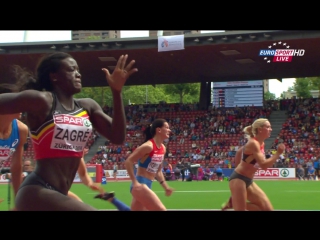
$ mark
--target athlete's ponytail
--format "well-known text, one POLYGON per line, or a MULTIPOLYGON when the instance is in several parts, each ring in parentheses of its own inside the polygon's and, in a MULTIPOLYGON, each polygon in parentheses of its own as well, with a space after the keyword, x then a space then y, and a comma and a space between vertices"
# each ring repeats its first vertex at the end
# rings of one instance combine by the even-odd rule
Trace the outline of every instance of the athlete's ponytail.
POLYGON ((144 131, 143 133, 145 137, 144 143, 151 139, 152 138, 151 131, 151 125, 148 125, 144 131))
POLYGON ((13 84, 3 83, 4 84, 0 84, 0 94, 5 93, 12 93, 19 92, 19 88, 18 86, 13 84))
POLYGON ((256 120, 255 120, 252 125, 248 126, 243 129, 244 134, 245 132, 246 138, 251 138, 255 137, 258 134, 257 129, 264 126, 265 122, 266 122, 269 120, 264 118, 260 118, 256 120))
POLYGON ((28 71, 28 70, 17 65, 13 65, 12 68, 12 72, 16 80, 16 84, 19 89, 19 91, 29 90, 33 89, 34 90, 41 90, 38 83, 36 78, 31 71, 28 71))
POLYGON ((165 122, 168 122, 164 119, 155 119, 152 124, 147 126, 145 130, 144 129, 145 141, 143 142, 146 142, 154 137, 156 133, 156 129, 158 128, 162 128, 163 127, 165 122))
POLYGON ((50 76, 51 73, 56 73, 59 69, 61 65, 61 61, 68 58, 72 58, 72 56, 67 53, 61 52, 57 52, 47 55, 43 56, 40 60, 36 68, 36 75, 29 71, 17 65, 12 66, 12 71, 15 78, 17 86, 20 88, 20 91, 33 89, 40 91, 53 91, 53 88, 50 76))

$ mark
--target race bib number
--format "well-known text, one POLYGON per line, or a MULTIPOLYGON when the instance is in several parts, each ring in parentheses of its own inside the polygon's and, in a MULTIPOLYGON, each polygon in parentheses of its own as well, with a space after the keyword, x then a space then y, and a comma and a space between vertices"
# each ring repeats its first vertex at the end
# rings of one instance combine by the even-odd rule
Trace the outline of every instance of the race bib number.
POLYGON ((158 171, 159 167, 161 164, 161 162, 150 162, 148 166, 146 171, 153 173, 156 173, 158 171))
POLYGON ((88 140, 92 133, 92 125, 89 119, 81 117, 64 114, 57 114, 53 116, 55 125, 54 131, 53 138, 51 142, 51 149, 56 149, 76 152, 80 152, 84 150, 88 140))

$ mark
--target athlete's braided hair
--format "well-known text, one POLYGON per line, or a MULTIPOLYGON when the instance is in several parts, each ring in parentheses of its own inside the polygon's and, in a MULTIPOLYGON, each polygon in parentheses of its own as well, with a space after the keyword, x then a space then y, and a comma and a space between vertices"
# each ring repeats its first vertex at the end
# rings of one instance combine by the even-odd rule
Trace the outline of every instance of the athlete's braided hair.
POLYGON ((20 90, 21 91, 25 90, 32 89, 40 91, 52 91, 53 89, 50 78, 50 73, 53 73, 57 72, 61 65, 61 60, 68 58, 72 58, 72 56, 67 53, 61 52, 56 52, 48 55, 44 55, 40 60, 37 65, 36 70, 36 74, 34 74, 30 71, 17 65, 12 65, 12 72, 16 80, 16 83, 20 90))
POLYGON ((19 92, 19 88, 18 86, 13 84, 3 83, 4 84, 0 84, 0 94, 5 93, 10 93, 19 92))

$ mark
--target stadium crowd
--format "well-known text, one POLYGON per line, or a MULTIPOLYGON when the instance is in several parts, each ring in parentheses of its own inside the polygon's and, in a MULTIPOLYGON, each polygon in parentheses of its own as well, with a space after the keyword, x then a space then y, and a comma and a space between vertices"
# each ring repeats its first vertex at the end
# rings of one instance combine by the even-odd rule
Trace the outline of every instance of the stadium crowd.
MULTIPOLYGON (((95 146, 95 142, 99 137, 99 133, 95 132, 91 137, 87 147, 97 148, 97 152, 87 163, 102 164, 105 170, 112 170, 115 162, 119 169, 125 169, 124 162, 128 155, 136 149, 144 140, 143 131, 155 118, 163 118, 168 121, 172 134, 165 144, 167 148, 164 164, 166 170, 169 165, 173 174, 177 165, 182 162, 186 164, 199 164, 204 172, 208 168, 234 168, 235 151, 246 142, 241 130, 258 118, 268 118, 273 111, 286 110, 287 118, 282 127, 271 148, 266 150, 267 155, 273 154, 278 144, 283 142, 286 146, 286 151, 275 163, 274 167, 293 167, 297 169, 297 176, 303 175, 302 179, 319 176, 320 150, 320 117, 317 113, 320 109, 320 99, 316 98, 308 99, 291 98, 291 99, 265 101, 263 107, 252 106, 229 108, 218 108, 210 106, 207 110, 199 109, 199 104, 170 104, 162 103, 158 104, 130 105, 125 107, 127 122, 127 135, 125 143, 121 146, 112 144, 107 140, 103 146, 95 146), (312 167, 315 172, 312 174, 312 167)), ((24 160, 29 160, 33 162, 33 147, 30 139, 28 139, 28 146, 24 154, 24 160)), ((112 116, 112 108, 106 106, 102 108, 107 114, 112 116)), ((0 162, 0 168, 10 166, 10 160, 0 162)), ((23 115, 22 121, 26 120, 23 115)))

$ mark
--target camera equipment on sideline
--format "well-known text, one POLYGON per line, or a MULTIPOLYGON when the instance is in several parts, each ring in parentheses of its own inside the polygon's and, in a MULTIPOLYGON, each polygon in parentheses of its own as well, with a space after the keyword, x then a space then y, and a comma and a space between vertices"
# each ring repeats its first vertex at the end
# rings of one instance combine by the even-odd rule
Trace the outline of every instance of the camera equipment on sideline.
POLYGON ((189 166, 188 169, 190 173, 188 178, 185 180, 190 181, 191 181, 193 180, 193 176, 195 176, 197 181, 198 181, 198 169, 200 168, 200 164, 192 164, 192 166, 189 162, 189 166))
POLYGON ((6 174, 11 172, 10 168, 6 167, 8 168, 2 168, 0 171, 1 174, 6 174))

